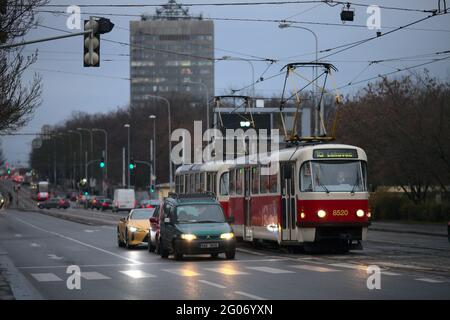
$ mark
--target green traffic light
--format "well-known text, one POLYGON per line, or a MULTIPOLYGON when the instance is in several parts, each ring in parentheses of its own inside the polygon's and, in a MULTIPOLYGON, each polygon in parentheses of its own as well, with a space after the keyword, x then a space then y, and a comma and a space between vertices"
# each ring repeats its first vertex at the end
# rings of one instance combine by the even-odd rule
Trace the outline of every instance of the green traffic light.
POLYGON ((105 167, 105 163, 104 162, 100 162, 100 168, 104 168, 105 167))
POLYGON ((129 169, 133 170, 134 169, 134 165, 130 163, 129 165, 129 169))

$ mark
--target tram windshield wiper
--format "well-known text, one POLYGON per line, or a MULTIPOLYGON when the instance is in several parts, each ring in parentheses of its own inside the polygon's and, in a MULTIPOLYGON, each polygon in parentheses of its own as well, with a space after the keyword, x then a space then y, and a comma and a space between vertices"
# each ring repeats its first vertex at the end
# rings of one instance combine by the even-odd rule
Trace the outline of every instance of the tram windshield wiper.
POLYGON ((353 185, 352 189, 350 193, 353 194, 354 194, 357 187, 359 187, 360 178, 358 174, 357 175, 356 180, 354 184, 353 185))
POLYGON ((326 193, 330 193, 330 192, 326 186, 319 180, 321 179, 316 179, 318 185, 323 188, 326 192, 326 193))

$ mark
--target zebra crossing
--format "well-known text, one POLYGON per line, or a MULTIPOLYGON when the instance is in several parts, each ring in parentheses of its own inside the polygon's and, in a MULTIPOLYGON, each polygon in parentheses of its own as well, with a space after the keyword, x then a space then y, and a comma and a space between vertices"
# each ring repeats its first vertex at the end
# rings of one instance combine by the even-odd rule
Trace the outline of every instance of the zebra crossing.
MULTIPOLYGON (((281 268, 270 266, 253 265, 236 267, 238 266, 231 264, 219 265, 214 268, 210 267, 194 268, 190 265, 179 267, 167 268, 159 270, 168 273, 181 277, 189 277, 200 278, 215 274, 219 274, 225 276, 244 276, 263 274, 277 275, 290 274, 302 272, 305 273, 311 272, 322 273, 330 273, 349 272, 349 270, 357 270, 355 271, 367 270, 367 266, 358 264, 342 263, 333 263, 321 265, 301 263, 303 264, 296 264, 286 265, 281 268)), ((139 268, 133 269, 113 271, 114 275, 109 271, 108 275, 95 271, 81 271, 81 277, 85 280, 110 280, 115 277, 119 276, 134 279, 139 279, 158 278, 156 272, 150 273, 141 266, 139 268)), ((63 282, 67 275, 59 275, 54 273, 44 272, 42 273, 30 273, 31 277, 38 282, 63 282)), ((443 280, 443 279, 420 277, 416 277, 412 280, 435 284, 450 282, 450 279, 443 280)), ((381 269, 381 276, 390 276, 395 277, 402 276, 402 274, 381 269)), ((207 283, 209 282, 203 279, 198 282, 207 283)))

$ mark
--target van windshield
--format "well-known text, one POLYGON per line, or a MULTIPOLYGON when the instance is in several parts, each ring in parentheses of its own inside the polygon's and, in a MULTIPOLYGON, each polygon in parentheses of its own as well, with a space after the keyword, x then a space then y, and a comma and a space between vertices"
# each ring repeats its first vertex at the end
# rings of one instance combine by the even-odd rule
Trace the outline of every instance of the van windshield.
POLYGON ((221 206, 216 204, 193 204, 191 205, 186 205, 178 206, 176 210, 176 218, 179 223, 221 223, 225 222, 225 218, 221 206))

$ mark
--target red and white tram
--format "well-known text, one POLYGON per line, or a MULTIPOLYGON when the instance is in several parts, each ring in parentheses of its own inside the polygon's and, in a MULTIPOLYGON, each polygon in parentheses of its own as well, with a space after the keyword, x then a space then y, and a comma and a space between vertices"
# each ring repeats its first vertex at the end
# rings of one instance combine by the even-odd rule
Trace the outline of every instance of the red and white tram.
POLYGON ((336 246, 344 249, 361 248, 361 240, 365 240, 371 214, 368 205, 367 174, 367 156, 361 148, 339 144, 310 144, 283 149, 266 159, 259 159, 264 163, 271 162, 270 169, 261 165, 240 163, 239 159, 233 163, 208 163, 200 165, 182 166, 177 171, 177 192, 191 192, 201 190, 208 190, 216 193, 232 223, 236 236, 241 237, 246 241, 265 240, 274 241, 283 246, 325 244, 327 248, 336 246), (208 179, 208 173, 217 180, 210 187, 202 188, 202 179, 208 179))

